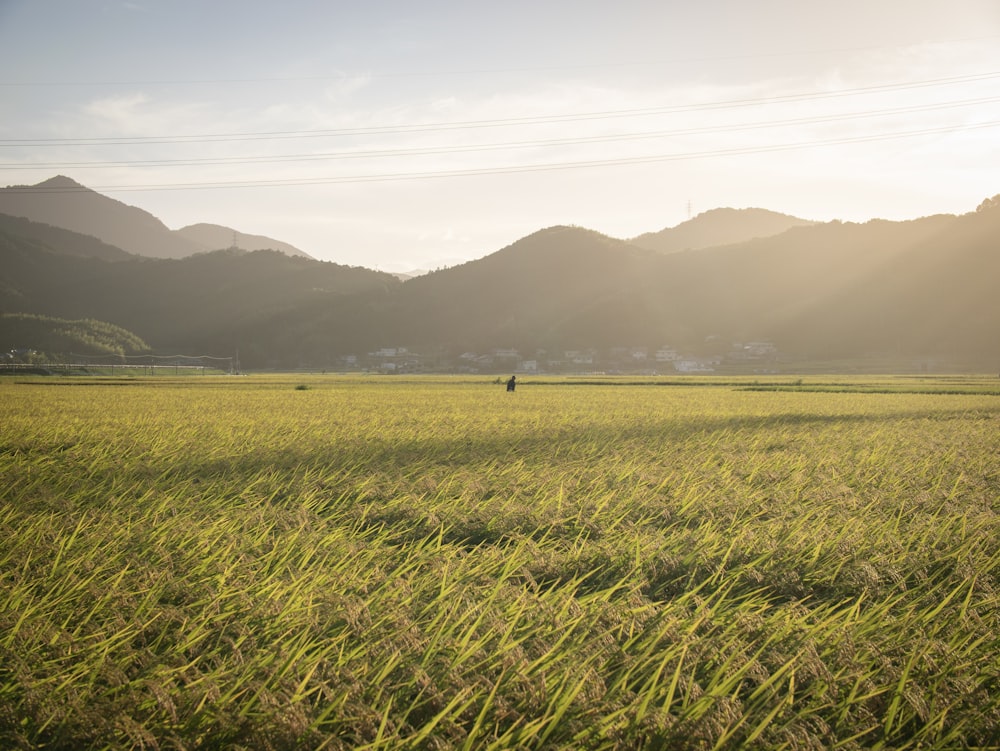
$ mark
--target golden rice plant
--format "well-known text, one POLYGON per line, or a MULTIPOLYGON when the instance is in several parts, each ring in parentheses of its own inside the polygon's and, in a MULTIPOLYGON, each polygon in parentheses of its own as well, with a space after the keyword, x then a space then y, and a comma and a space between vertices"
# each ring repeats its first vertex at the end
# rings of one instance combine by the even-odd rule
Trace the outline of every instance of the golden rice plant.
POLYGON ((1000 736, 1000 685, 998 393, 986 379, 812 379, 764 384, 715 378, 668 383, 529 379, 511 396, 486 379, 298 377, 5 380, 0 392, 0 746, 13 749, 242 748, 494 749, 991 748, 1000 736))

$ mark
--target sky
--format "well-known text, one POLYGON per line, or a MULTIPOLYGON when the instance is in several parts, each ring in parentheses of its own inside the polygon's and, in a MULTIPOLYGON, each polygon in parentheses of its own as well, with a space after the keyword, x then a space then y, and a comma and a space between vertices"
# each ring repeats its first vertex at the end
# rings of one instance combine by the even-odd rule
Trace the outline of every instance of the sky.
POLYGON ((670 227, 710 209, 759 207, 817 221, 905 220, 936 213, 966 213, 1000 190, 1000 2, 994 0, 842 0, 831 4, 790 0, 507 0, 500 2, 245 0, 0 0, 0 185, 33 185, 58 174, 155 215, 172 229, 205 221, 288 242, 320 260, 397 272, 444 267, 483 257, 547 226, 572 224, 624 239, 670 227))

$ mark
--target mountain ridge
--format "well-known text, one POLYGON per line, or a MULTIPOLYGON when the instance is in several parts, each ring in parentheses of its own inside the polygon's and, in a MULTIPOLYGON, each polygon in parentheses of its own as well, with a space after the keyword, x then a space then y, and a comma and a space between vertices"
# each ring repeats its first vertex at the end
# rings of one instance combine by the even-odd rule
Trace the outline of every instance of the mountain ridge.
POLYGON ((558 360, 562 351, 618 352, 665 348, 716 358, 735 342, 767 342, 788 361, 890 355, 904 362, 963 362, 993 370, 1000 366, 1000 301, 991 288, 1000 271, 1000 198, 986 199, 975 211, 957 216, 944 214, 903 221, 800 223, 774 235, 716 246, 664 252, 573 225, 540 229, 486 256, 402 282, 392 275, 268 250, 203 252, 177 260, 133 256, 75 233, 10 217, 0 217, 0 312, 102 320, 132 331, 154 348, 228 353, 237 348, 246 367, 330 367, 371 357, 366 353, 411 348, 422 353, 424 367, 453 368, 465 354, 501 351, 558 360))
POLYGON ((179 258, 201 251, 198 246, 175 234, 160 220, 147 211, 108 197, 90 189, 65 176, 59 175, 33 186, 11 186, 0 189, 0 213, 21 217, 91 236, 136 255, 165 258, 179 258))
POLYGON ((199 253, 232 247, 235 235, 237 246, 246 250, 273 249, 294 256, 312 257, 303 251, 287 243, 263 236, 243 233, 228 227, 205 223, 189 225, 177 230, 170 229, 159 219, 145 210, 103 195, 63 175, 57 175, 34 185, 19 185, 0 188, 0 213, 24 218, 93 237, 135 255, 156 258, 182 258, 199 253))
POLYGON ((232 248, 250 251, 261 250, 275 250, 290 256, 313 258, 311 255, 290 244, 266 236, 243 233, 226 226, 208 223, 196 223, 173 231, 184 238, 201 246, 204 252, 232 248))
POLYGON ((760 208, 737 209, 722 207, 704 212, 680 224, 654 232, 645 233, 629 240, 631 244, 664 253, 734 244, 754 239, 775 236, 795 227, 811 226, 819 223, 760 208))

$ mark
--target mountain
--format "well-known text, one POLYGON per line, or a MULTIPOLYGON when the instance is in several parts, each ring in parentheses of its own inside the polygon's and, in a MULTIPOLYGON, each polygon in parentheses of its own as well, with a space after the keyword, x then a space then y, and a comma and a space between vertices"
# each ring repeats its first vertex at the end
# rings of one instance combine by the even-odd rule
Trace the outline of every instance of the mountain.
MULTIPOLYGON (((909 255, 926 236, 948 234, 957 217, 939 216, 904 222, 873 221, 863 224, 837 222, 794 228, 775 237, 757 239, 733 245, 682 252, 665 256, 673 276, 685 280, 685 289, 697 292, 699 314, 695 330, 698 336, 723 336, 737 340, 772 339, 781 334, 801 343, 813 339, 812 327, 801 318, 805 311, 822 309, 836 320, 846 311, 829 310, 825 305, 862 285, 872 284, 869 294, 876 294, 880 283, 910 263, 909 255)), ((962 274, 977 274, 976 268, 963 268, 962 274)))
POLYGON ((294 256, 309 257, 306 253, 286 243, 262 236, 244 234, 227 227, 210 224, 197 224, 172 231, 151 213, 107 197, 88 188, 65 176, 57 176, 32 186, 11 186, 0 189, 0 213, 20 217, 93 237, 135 255, 156 258, 182 258, 198 253, 235 247, 247 250, 272 249, 294 256))
POLYGON ((796 226, 778 235, 724 246, 664 254, 575 227, 555 227, 533 234, 485 258, 408 281, 386 306, 387 332, 396 333, 395 341, 420 347, 449 346, 454 350, 511 347, 522 351, 672 345, 687 352, 723 352, 735 342, 768 340, 789 357, 821 359, 889 355, 914 361, 959 361, 994 368, 1000 355, 1000 297, 991 290, 1000 274, 1000 201, 993 200, 966 216, 938 215, 905 222, 874 220, 863 224, 835 222, 796 226))
POLYGON ((176 234, 199 246, 205 251, 233 248, 251 251, 256 250, 275 250, 290 256, 295 256, 311 258, 308 254, 291 245, 265 236, 245 234, 224 226, 214 224, 201 223, 187 226, 175 231, 176 234))
POLYGON ((776 236, 794 227, 809 226, 816 223, 787 215, 758 208, 738 209, 720 208, 705 212, 674 227, 640 235, 630 241, 637 246, 664 253, 734 244, 754 239, 776 236))
POLYGON ((395 320, 402 340, 425 346, 440 338, 436 332, 448 331, 451 346, 472 350, 492 347, 541 348, 608 346, 615 342, 630 343, 654 336, 667 336, 669 325, 663 328, 664 317, 654 311, 662 301, 649 299, 641 293, 646 278, 659 275, 659 255, 580 227, 557 226, 542 230, 484 258, 406 281, 394 303, 395 320))
POLYGON ((996 293, 996 282, 1000 277, 1000 196, 984 201, 976 211, 956 217, 935 217, 904 224, 903 229, 922 229, 910 233, 905 251, 894 256, 885 255, 866 273, 821 298, 812 299, 800 307, 794 320, 786 319, 773 327, 775 337, 807 357, 834 356, 858 353, 922 354, 932 360, 974 359, 996 370, 1000 356, 1000 297, 996 293))
POLYGON ((585 229, 570 227, 553 227, 536 233, 482 259, 417 277, 399 284, 327 301, 317 300, 282 311, 253 332, 262 340, 271 341, 268 355, 283 362, 303 362, 308 356, 315 365, 334 361, 337 355, 364 354, 381 348, 402 345, 438 358, 446 370, 462 352, 514 347, 529 353, 537 347, 582 347, 633 339, 642 327, 653 327, 658 338, 670 326, 641 306, 634 306, 627 316, 618 305, 622 299, 634 297, 633 289, 647 271, 647 261, 659 262, 661 256, 585 229))
POLYGON ((689 354, 724 355, 735 342, 770 341, 785 358, 803 361, 888 356, 906 363, 944 361, 994 368, 1000 355, 1000 298, 989 289, 1000 275, 1000 207, 986 203, 978 212, 961 216, 939 215, 906 222, 831 223, 798 226, 779 235, 726 246, 663 254, 577 227, 553 227, 536 232, 484 258, 415 278, 376 297, 364 296, 283 312, 279 328, 307 340, 314 351, 366 352, 384 346, 403 345, 454 362, 461 353, 513 348, 529 358, 540 349, 553 354, 569 349, 658 348, 666 344, 689 354))
POLYGON ((91 236, 23 218, 0 213, 0 237, 9 237, 14 236, 35 242, 50 248, 58 248, 60 253, 113 261, 133 259, 134 255, 91 236))
MULTIPOLYGON (((228 355, 236 350, 249 353, 248 365, 275 364, 273 351, 286 351, 287 331, 270 329, 270 322, 293 310, 335 306, 338 298, 394 289, 402 283, 390 274, 286 255, 276 251, 227 250, 198 254, 181 259, 153 259, 130 255, 127 260, 115 260, 77 253, 73 249, 95 240, 62 230, 51 245, 39 238, 33 223, 23 222, 26 234, 0 230, 0 313, 34 314, 71 320, 90 319, 110 323, 133 332, 158 352, 228 355)), ((335 333, 341 325, 335 320, 331 328, 335 333)))
POLYGON ((0 213, 21 217, 91 236, 136 255, 163 258, 180 258, 202 251, 200 246, 172 232, 158 219, 148 212, 102 195, 81 185, 68 177, 58 176, 33 186, 15 186, 0 189, 0 213))
POLYGON ((0 217, 0 312, 108 322, 133 332, 157 352, 227 355, 237 352, 246 368, 336 367, 340 357, 406 346, 444 369, 454 368, 462 353, 516 349, 525 357, 557 359, 568 349, 605 353, 669 347, 693 356, 722 356, 737 342, 771 342, 784 362, 889 357, 904 367, 937 362, 994 370, 1000 367, 1000 298, 993 289, 1000 274, 1000 196, 964 216, 937 215, 904 222, 802 223, 775 234, 720 245, 663 252, 578 227, 550 226, 480 259, 402 281, 391 275, 273 251, 223 250, 174 259, 139 257, 68 231, 12 217, 0 217))

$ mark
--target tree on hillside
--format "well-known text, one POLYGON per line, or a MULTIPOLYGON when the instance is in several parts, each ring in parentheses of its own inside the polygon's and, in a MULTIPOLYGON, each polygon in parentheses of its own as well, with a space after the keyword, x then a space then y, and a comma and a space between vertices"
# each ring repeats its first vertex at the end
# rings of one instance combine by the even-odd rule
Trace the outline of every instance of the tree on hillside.
POLYGON ((91 319, 67 320, 40 315, 22 314, 0 314, 0 339, 5 347, 43 352, 52 355, 73 353, 87 355, 121 355, 145 352, 151 349, 144 341, 130 331, 110 323, 91 319))
POLYGON ((987 198, 977 207, 976 211, 981 212, 994 209, 1000 207, 1000 193, 991 198, 987 198))

